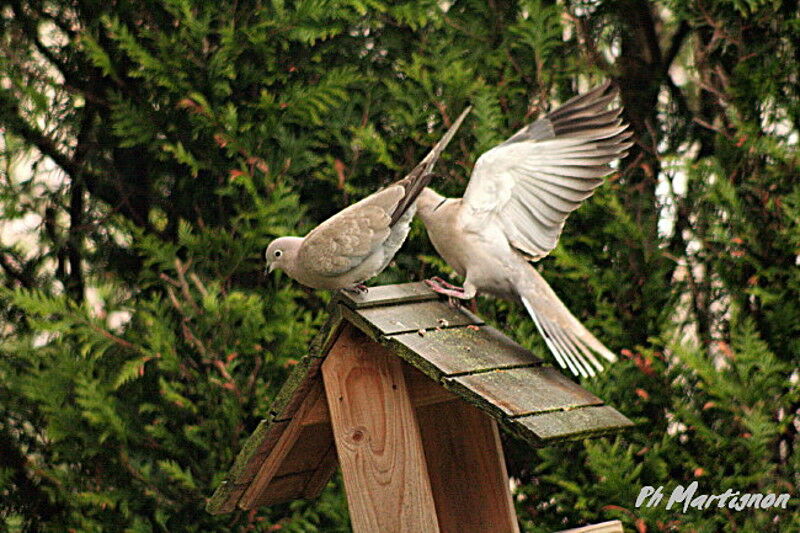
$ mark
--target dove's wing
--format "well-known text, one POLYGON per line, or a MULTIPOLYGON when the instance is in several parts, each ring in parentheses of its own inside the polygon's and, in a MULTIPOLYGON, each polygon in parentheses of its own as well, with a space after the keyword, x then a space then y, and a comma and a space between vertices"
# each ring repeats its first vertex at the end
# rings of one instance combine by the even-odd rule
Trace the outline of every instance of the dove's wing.
POLYGON ((304 239, 296 259, 298 266, 306 272, 318 276, 340 276, 358 267, 382 246, 391 233, 392 215, 405 196, 406 188, 402 185, 394 184, 365 198, 341 211, 312 230, 304 239))
POLYGON ((452 138, 471 109, 467 107, 444 135, 416 167, 404 178, 350 206, 320 224, 305 237, 297 256, 297 264, 302 270, 315 276, 330 277, 341 276, 359 267, 376 252, 381 252, 382 259, 378 261, 372 271, 364 273, 364 279, 377 275, 389 262, 406 238, 411 217, 403 215, 413 214, 412 206, 420 193, 428 184, 432 177, 431 172, 440 155, 452 138))
POLYGON ((602 183, 602 177, 611 172, 610 162, 623 156, 631 144, 628 140, 631 134, 620 118, 621 109, 604 111, 617 93, 606 84, 570 100, 562 106, 522 129, 503 143, 481 155, 475 166, 463 199, 461 221, 465 229, 478 231, 487 224, 499 223, 511 244, 531 259, 538 259, 548 254, 556 245, 568 215, 602 183))

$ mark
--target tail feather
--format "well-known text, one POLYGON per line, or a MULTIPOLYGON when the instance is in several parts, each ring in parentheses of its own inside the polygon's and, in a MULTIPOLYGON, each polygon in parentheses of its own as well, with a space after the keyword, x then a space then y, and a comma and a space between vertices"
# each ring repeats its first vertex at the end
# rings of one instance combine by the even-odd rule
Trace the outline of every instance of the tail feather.
POLYGON ((578 369, 580 374, 584 377, 594 376, 596 373, 577 346, 569 339, 566 331, 560 329, 554 325, 548 332, 561 344, 562 349, 566 352, 578 369))
POLYGON ((555 357, 557 361, 562 368, 569 366, 570 370, 577 376, 578 372, 572 361, 567 359, 559 349, 554 346, 549 335, 545 333, 545 331, 540 323, 539 319, 528 302, 523 296, 522 301, 528 311, 541 335, 545 341, 546 344, 555 357))
POLYGON ((540 274, 530 265, 526 265, 529 269, 521 282, 519 291, 522 302, 548 347, 561 367, 568 368, 575 375, 586 377, 594 376, 604 368, 595 355, 598 354, 610 362, 616 361, 617 356, 601 343, 567 308, 540 274))
POLYGON ((444 135, 416 167, 404 178, 397 182, 405 187, 405 194, 392 214, 390 225, 394 225, 415 201, 421 192, 430 182, 433 176, 432 171, 441 154, 457 131, 466 116, 471 111, 471 106, 468 106, 450 127, 444 135))

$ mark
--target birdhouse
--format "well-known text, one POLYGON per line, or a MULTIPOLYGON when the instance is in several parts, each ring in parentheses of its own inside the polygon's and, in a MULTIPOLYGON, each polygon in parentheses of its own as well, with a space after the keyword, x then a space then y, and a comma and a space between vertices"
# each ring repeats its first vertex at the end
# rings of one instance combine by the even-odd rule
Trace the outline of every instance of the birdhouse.
POLYGON ((329 307, 330 318, 275 399, 268 418, 262 421, 243 447, 227 477, 208 502, 207 510, 212 513, 246 510, 319 495, 337 467, 341 468, 354 532, 518 532, 498 426, 536 447, 563 440, 608 434, 632 425, 630 420, 465 309, 454 309, 421 283, 373 287, 364 295, 337 294, 329 307))

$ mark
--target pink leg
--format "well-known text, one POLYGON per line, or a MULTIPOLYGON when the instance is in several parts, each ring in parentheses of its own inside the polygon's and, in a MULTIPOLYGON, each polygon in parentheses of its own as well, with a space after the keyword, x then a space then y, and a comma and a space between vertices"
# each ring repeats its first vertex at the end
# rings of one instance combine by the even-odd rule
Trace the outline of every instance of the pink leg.
POLYGON ((363 294, 367 293, 369 289, 366 285, 362 283, 358 283, 351 287, 346 287, 342 289, 346 291, 355 294, 363 294))
POLYGON ((440 277, 437 276, 425 281, 431 286, 432 285, 428 282, 432 282, 442 288, 442 287, 448 289, 457 291, 462 292, 464 291, 463 287, 456 286, 451 284, 440 277))
POLYGON ((448 296, 448 301, 451 307, 459 307, 461 303, 460 300, 465 299, 469 299, 469 297, 465 295, 465 292, 463 288, 452 285, 439 278, 433 278, 429 280, 425 280, 425 282, 434 292, 448 296))

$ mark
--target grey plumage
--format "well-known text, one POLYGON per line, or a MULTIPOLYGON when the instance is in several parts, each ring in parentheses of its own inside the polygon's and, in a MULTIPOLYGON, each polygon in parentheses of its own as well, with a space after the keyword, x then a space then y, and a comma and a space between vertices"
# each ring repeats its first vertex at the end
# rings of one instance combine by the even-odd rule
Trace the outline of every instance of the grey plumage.
POLYGON ((433 288, 452 297, 468 299, 480 292, 523 303, 560 365, 584 376, 593 375, 602 368, 595 353, 613 362, 617 358, 575 318, 530 263, 547 255, 556 245, 567 217, 603 182, 602 177, 611 172, 610 163, 623 156, 631 145, 630 134, 620 118, 621 109, 605 110, 617 94, 607 83, 570 100, 560 107, 520 130, 503 143, 482 154, 476 163, 462 199, 446 199, 426 187, 418 199, 418 212, 437 251, 465 280, 463 290, 438 281, 429 282, 433 288))
POLYGON ((404 178, 350 206, 323 222, 304 237, 282 237, 271 242, 265 254, 268 271, 278 268, 282 269, 292 278, 309 287, 327 289, 352 288, 375 276, 384 270, 404 242, 410 229, 410 223, 416 211, 415 201, 432 177, 431 172, 441 153, 457 130, 468 112, 469 107, 458 118, 426 157, 404 178))

